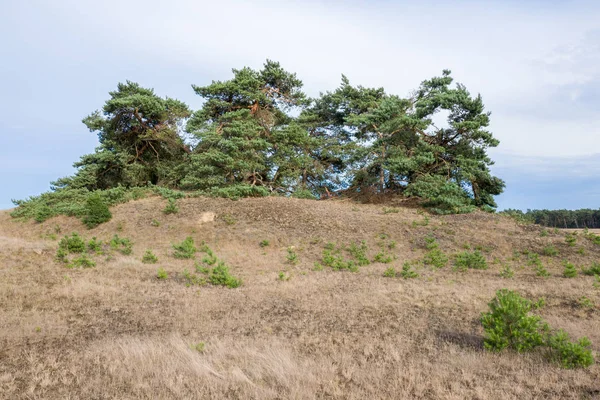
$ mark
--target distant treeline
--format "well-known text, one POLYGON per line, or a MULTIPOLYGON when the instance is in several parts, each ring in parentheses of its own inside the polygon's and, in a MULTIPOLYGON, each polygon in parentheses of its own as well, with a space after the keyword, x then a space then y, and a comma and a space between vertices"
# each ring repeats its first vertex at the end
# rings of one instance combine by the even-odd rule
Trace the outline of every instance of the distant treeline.
POLYGON ((545 226, 561 228, 575 228, 579 229, 584 228, 600 228, 600 209, 596 210, 591 209, 569 210, 528 210, 524 212, 520 210, 508 209, 501 212, 524 221, 531 222, 545 226))

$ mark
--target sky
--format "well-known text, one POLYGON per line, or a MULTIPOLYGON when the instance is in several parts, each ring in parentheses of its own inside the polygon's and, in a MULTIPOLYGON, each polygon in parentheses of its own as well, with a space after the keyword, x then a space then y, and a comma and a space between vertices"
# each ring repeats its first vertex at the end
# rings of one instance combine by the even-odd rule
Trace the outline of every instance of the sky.
POLYGON ((308 94, 316 97, 320 91, 335 90, 344 73, 352 84, 386 88, 387 92, 406 96, 423 81, 450 69, 454 78, 474 93, 480 93, 491 116, 491 130, 501 143, 489 152, 496 163, 491 171, 506 181, 506 191, 497 198, 499 209, 576 208, 600 208, 600 1, 555 0, 419 1, 333 1, 149 0, 0 0, 0 209, 12 207, 11 199, 20 199, 49 190, 49 181, 74 173, 72 165, 81 155, 93 152, 98 140, 80 121, 102 105, 119 81, 131 80, 155 89, 158 95, 178 98, 197 110, 202 103, 190 86, 231 78, 231 69, 245 66, 259 68, 266 59, 278 60, 285 69, 298 73, 308 94))

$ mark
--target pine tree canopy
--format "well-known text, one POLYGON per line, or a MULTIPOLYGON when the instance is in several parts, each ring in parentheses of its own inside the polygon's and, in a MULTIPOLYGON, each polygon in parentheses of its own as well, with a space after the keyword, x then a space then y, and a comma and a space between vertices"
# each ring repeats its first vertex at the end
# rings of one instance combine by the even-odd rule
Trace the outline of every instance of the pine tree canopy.
POLYGON ((492 163, 487 153, 488 148, 497 146, 498 142, 488 129, 491 114, 486 111, 481 96, 472 96, 464 85, 454 83, 449 70, 444 70, 441 76, 424 81, 409 98, 387 93, 383 88, 354 87, 344 75, 338 88, 309 99, 302 90, 303 83, 296 75, 283 69, 279 63, 268 60, 260 70, 248 68, 234 69, 232 79, 214 82, 206 86, 192 86, 195 93, 203 99, 203 106, 193 113, 179 100, 159 97, 152 90, 128 81, 112 92, 101 111, 96 111, 82 121, 98 137, 100 145, 94 153, 83 156, 75 165, 77 171, 74 176, 60 179, 53 183, 56 192, 74 189, 101 190, 119 187, 136 187, 151 184, 169 188, 236 197, 278 195, 312 198, 342 194, 364 198, 392 194, 417 197, 424 200, 424 205, 439 213, 467 212, 476 208, 491 209, 496 207, 494 196, 502 193, 504 182, 490 173, 492 163), (442 126, 435 126, 440 117, 445 117, 442 126))

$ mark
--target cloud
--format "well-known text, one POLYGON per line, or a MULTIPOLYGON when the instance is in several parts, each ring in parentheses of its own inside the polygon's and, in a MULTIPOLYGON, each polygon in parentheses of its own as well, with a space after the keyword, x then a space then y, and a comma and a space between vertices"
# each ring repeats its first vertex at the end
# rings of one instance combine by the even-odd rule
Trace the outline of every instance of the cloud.
POLYGON ((600 208, 600 153, 583 157, 534 157, 500 153, 495 155, 496 165, 492 167, 493 173, 506 181, 507 189, 497 200, 500 208, 539 209, 550 209, 565 208, 570 209, 589 208, 596 209, 600 208))

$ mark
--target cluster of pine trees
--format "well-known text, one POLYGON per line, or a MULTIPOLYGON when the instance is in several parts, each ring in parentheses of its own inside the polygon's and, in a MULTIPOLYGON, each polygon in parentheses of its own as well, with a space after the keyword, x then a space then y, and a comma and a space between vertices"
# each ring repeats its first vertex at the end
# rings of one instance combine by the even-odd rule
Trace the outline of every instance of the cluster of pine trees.
POLYGON ((280 195, 315 198, 341 193, 366 197, 392 193, 424 198, 427 206, 439 213, 467 212, 477 207, 488 209, 496 207, 493 196, 502 193, 504 182, 490 173, 487 149, 499 143, 487 129, 490 120, 480 96, 472 96, 462 84, 454 84, 449 71, 424 82, 407 98, 387 93, 384 89, 353 86, 344 75, 339 88, 310 99, 302 90, 302 81, 273 61, 267 61, 259 71, 250 68, 234 69, 232 79, 192 88, 204 100, 202 108, 194 111, 177 99, 159 97, 153 91, 132 82, 118 85, 102 108, 84 119, 84 124, 98 136, 100 146, 91 154, 85 155, 73 165, 78 169, 74 175, 53 182, 54 192, 84 189, 94 191, 119 187, 138 187, 150 184, 174 189, 199 191, 208 194, 227 196, 253 196, 280 195), (444 127, 437 127, 432 121, 437 112, 447 117, 444 127))
POLYGON ((524 212, 520 210, 508 209, 503 212, 520 220, 545 226, 560 228, 565 228, 584 229, 582 228, 596 229, 600 228, 600 209, 596 210, 590 209, 568 210, 564 209, 560 210, 549 210, 545 209, 539 210, 528 210, 524 212))

